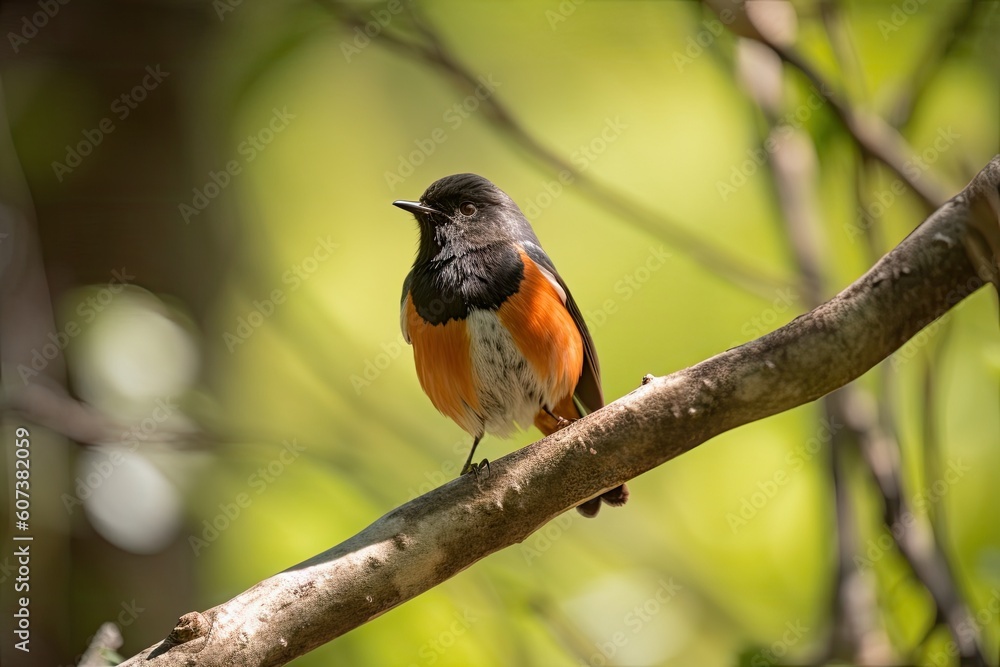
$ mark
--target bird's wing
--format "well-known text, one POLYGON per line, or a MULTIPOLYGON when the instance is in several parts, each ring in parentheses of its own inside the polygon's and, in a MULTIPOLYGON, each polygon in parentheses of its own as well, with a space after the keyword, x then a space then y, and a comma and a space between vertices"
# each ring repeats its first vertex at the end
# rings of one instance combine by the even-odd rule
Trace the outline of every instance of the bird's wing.
POLYGON ((581 335, 584 345, 584 360, 582 373, 576 388, 575 397, 581 408, 581 414, 592 412, 604 406, 604 400, 600 377, 600 366, 595 347, 581 312, 564 281, 559 274, 552 261, 540 246, 530 241, 522 242, 523 250, 539 267, 556 289, 573 319, 581 335))
POLYGON ((404 280, 400 304, 400 325, 403 337, 408 344, 412 344, 410 335, 407 327, 406 308, 406 304, 413 279, 413 270, 411 270, 404 280))

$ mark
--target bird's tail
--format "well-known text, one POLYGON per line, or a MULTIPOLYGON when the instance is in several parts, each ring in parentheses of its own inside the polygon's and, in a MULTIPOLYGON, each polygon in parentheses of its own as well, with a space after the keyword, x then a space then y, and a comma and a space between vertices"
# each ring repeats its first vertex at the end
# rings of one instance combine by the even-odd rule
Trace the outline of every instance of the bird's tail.
MULTIPOLYGON (((599 512, 602 502, 612 506, 623 506, 629 498, 629 491, 627 486, 623 484, 583 503, 577 507, 577 511, 582 515, 588 518, 596 517, 599 512)), ((566 425, 543 410, 535 417, 534 424, 544 435, 550 435, 566 425)), ((570 421, 580 418, 581 414, 571 394, 558 404, 552 412, 557 416, 570 421)))

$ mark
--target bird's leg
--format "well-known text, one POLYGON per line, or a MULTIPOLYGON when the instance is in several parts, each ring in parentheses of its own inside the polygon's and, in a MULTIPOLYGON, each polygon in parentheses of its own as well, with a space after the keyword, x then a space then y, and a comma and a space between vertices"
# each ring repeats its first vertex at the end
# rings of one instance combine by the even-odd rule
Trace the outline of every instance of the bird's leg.
POLYGON ((487 459, 483 459, 483 461, 477 464, 471 462, 482 436, 476 436, 469 455, 461 471, 460 475, 463 475, 471 471, 478 478, 480 470, 485 467, 488 474, 489 472, 489 463, 487 459))
POLYGON ((560 416, 555 415, 548 407, 543 407, 544 412, 555 420, 557 424, 557 429, 561 429, 566 427, 570 425, 574 420, 566 419, 560 416))
POLYGON ((480 463, 476 464, 475 463, 471 464, 470 469, 478 481, 481 473, 485 470, 485 473, 487 477, 491 474, 490 465, 488 460, 484 458, 480 463))

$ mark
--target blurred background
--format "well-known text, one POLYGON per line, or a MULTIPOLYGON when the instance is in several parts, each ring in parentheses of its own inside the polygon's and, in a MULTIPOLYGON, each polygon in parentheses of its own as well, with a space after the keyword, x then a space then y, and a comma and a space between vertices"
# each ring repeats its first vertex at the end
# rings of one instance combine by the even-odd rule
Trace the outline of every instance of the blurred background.
MULTIPOLYGON (((399 289, 415 254, 416 226, 391 200, 416 198, 439 176, 471 170, 492 179, 519 203, 575 294, 597 343, 608 400, 630 392, 645 373, 668 374, 772 330, 840 291, 968 181, 999 150, 1000 13, 996 2, 882 2, 811 0, 730 6, 721 2, 411 2, 44 0, 1 4, 0 316, 5 448, 2 505, 12 509, 15 427, 31 433, 32 654, 18 653, 4 630, 3 664, 73 665, 103 621, 119 625, 126 657, 165 637, 181 614, 221 603, 259 581, 351 536, 391 509, 456 476, 470 440, 422 394, 398 325, 399 289)), ((448 582, 294 662, 298 665, 583 665, 960 664, 997 664, 1000 639, 1000 511, 994 485, 1000 472, 1000 359, 996 297, 982 289, 844 392, 726 434, 634 481, 629 507, 586 521, 570 511, 519 545, 491 556, 448 582)), ((488 436, 479 452, 493 459, 539 438, 532 430, 507 441, 488 436)), ((14 608, 12 555, 5 545, 0 567, 4 619, 14 608)))

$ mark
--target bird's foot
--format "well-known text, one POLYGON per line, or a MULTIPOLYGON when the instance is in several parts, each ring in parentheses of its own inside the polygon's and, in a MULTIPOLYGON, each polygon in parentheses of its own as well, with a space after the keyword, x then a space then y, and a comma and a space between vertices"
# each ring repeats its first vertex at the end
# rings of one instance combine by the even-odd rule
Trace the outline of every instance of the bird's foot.
POLYGON ((546 414, 556 421, 556 429, 560 430, 572 424, 576 419, 567 419, 561 416, 556 415, 552 411, 547 408, 544 408, 546 414))
POLYGON ((488 460, 484 458, 480 463, 475 463, 471 462, 467 463, 460 474, 463 475, 471 473, 475 476, 478 481, 480 475, 484 470, 487 477, 490 473, 490 465, 488 460))

